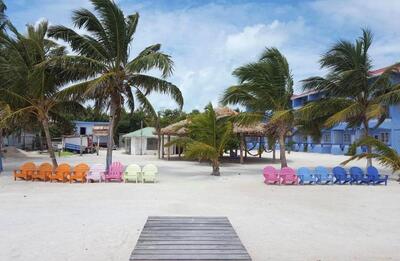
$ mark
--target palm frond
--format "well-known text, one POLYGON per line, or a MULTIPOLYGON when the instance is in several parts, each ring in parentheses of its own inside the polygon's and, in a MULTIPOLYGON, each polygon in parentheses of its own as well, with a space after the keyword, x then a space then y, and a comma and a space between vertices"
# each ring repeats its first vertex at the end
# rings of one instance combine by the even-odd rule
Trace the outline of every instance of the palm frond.
POLYGON ((179 88, 173 84, 165 80, 155 77, 147 75, 140 74, 136 74, 129 77, 129 84, 138 88, 146 95, 148 95, 154 92, 164 94, 170 95, 177 104, 182 108, 184 101, 183 96, 179 88))

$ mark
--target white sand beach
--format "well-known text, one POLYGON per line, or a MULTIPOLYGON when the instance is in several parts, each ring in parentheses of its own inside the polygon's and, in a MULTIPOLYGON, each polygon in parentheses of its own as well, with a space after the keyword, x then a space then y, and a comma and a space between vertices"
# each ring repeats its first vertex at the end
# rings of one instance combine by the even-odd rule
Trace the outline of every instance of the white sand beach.
MULTIPOLYGON (((270 161, 254 159, 244 165, 233 163, 223 163, 221 177, 210 176, 211 167, 206 163, 172 160, 159 160, 154 156, 130 156, 116 150, 114 157, 125 165, 135 163, 142 165, 151 162, 159 167, 159 182, 155 184, 114 183, 100 184, 61 184, 37 182, 13 181, 11 170, 23 163, 27 158, 8 157, 5 161, 5 171, 0 176, 0 260, 39 260, 43 261, 62 260, 74 261, 79 260, 127 260, 135 245, 147 217, 151 215, 196 216, 227 216, 253 259, 257 261, 272 260, 400 260, 398 248, 400 244, 400 185, 393 180, 386 186, 265 186, 260 170, 270 161)), ((290 167, 302 166, 313 167, 321 164, 332 168, 347 157, 296 152, 288 155, 290 167)), ((81 161, 89 163, 103 162, 105 158, 103 151, 101 156, 91 155, 65 157, 58 161, 74 164, 81 161)), ((38 156, 30 159, 37 163, 48 161, 46 156, 38 156)), ((361 167, 365 162, 358 162, 361 167)))

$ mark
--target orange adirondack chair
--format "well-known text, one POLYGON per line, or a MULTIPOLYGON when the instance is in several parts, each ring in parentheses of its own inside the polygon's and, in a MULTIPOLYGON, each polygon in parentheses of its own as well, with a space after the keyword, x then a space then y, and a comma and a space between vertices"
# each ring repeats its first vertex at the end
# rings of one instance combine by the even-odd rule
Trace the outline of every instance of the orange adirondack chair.
POLYGON ((14 170, 14 180, 18 180, 16 179, 18 178, 26 180, 30 180, 32 177, 32 176, 36 170, 36 165, 32 162, 27 162, 22 165, 19 170, 14 170))
POLYGON ((49 163, 42 163, 39 167, 37 171, 32 175, 32 181, 36 180, 47 181, 51 175, 53 170, 53 166, 49 163))
POLYGON ((69 176, 71 172, 71 168, 69 164, 63 163, 58 166, 53 173, 49 176, 50 182, 54 181, 52 180, 64 182, 67 180, 68 174, 69 176))
POLYGON ((82 163, 75 166, 71 175, 69 178, 70 183, 72 183, 74 181, 81 181, 82 183, 86 182, 86 178, 87 174, 89 171, 90 168, 87 164, 83 163, 82 163))

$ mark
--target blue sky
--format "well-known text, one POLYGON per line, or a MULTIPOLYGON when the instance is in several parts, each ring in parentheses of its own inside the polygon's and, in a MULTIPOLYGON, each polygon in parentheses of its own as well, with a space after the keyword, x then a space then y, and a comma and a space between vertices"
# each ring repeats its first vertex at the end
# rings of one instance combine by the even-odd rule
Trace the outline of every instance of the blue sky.
MULTIPOLYGON (((163 51, 171 55, 175 63, 175 73, 169 80, 181 87, 185 100, 184 110, 201 109, 210 101, 216 105, 223 90, 236 82, 231 73, 236 67, 255 60, 265 47, 277 47, 288 58, 296 83, 296 93, 301 91, 300 80, 310 76, 324 74, 319 68, 318 61, 321 54, 338 39, 354 39, 360 35, 362 27, 369 27, 373 32, 375 37, 371 52, 375 67, 379 68, 400 61, 400 32, 399 28, 400 0, 314 0, 304 1, 282 0, 269 1, 219 0, 212 1, 176 0, 153 1, 119 0, 118 2, 123 9, 126 15, 138 11, 141 17, 131 53, 134 55, 146 46, 161 42, 163 51)), ((86 0, 4 0, 8 6, 7 14, 21 31, 27 23, 34 23, 46 18, 52 24, 70 25, 71 11, 81 7, 90 8, 90 2, 86 0)), ((160 108, 174 108, 175 104, 164 97, 155 95, 150 98, 160 108)))

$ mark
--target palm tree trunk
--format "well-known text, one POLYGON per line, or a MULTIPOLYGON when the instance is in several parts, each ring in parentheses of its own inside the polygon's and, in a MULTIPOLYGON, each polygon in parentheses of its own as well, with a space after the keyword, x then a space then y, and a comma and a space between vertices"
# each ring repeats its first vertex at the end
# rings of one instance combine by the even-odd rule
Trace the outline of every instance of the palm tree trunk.
POLYGON ((109 134, 108 132, 107 150, 106 161, 107 170, 110 165, 111 165, 112 161, 112 155, 114 143, 114 133, 116 116, 116 112, 118 104, 117 103, 115 100, 116 99, 111 98, 110 111, 109 134))
MULTIPOLYGON (((364 137, 368 137, 369 135, 369 122, 368 120, 364 120, 363 124, 364 126, 364 137)), ((372 160, 371 158, 367 158, 367 167, 372 166, 372 160)), ((370 145, 367 145, 367 153, 370 154, 372 153, 372 149, 370 145)))
POLYGON ((286 154, 285 149, 286 151, 285 140, 285 135, 284 133, 280 133, 279 136, 280 154, 281 168, 286 167, 287 167, 287 163, 286 154))
POLYGON ((220 161, 219 163, 218 159, 216 160, 212 160, 212 166, 213 170, 211 175, 216 176, 220 176, 220 167, 219 169, 220 161))
POLYGON ((47 146, 48 147, 48 151, 54 167, 57 167, 58 165, 56 158, 56 156, 52 145, 50 132, 49 129, 49 125, 48 118, 46 118, 42 120, 42 125, 45 133, 47 146))

